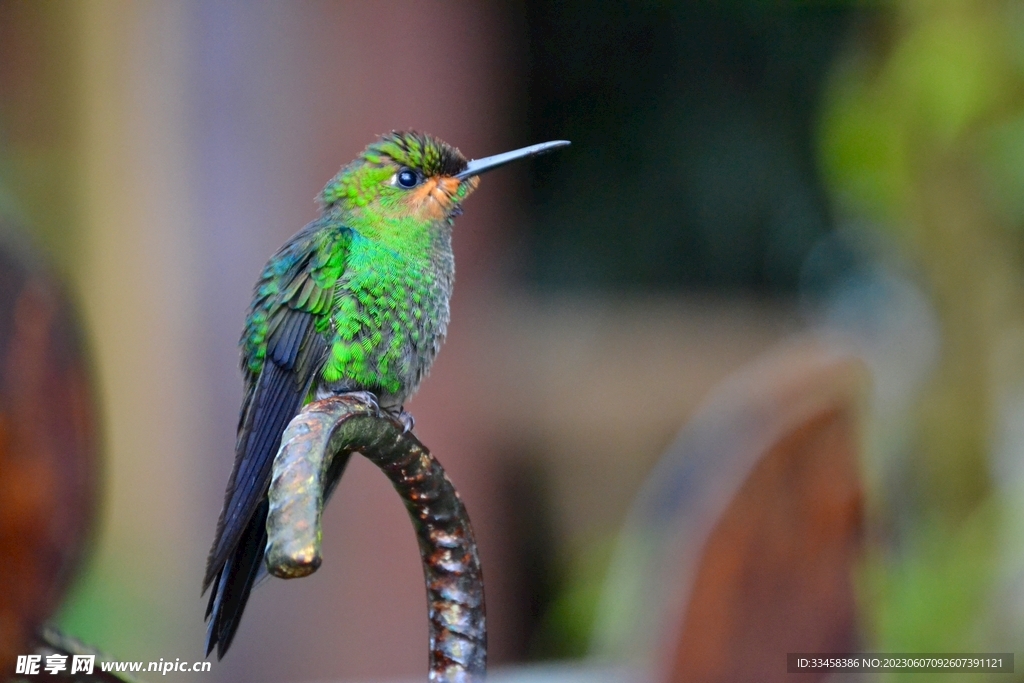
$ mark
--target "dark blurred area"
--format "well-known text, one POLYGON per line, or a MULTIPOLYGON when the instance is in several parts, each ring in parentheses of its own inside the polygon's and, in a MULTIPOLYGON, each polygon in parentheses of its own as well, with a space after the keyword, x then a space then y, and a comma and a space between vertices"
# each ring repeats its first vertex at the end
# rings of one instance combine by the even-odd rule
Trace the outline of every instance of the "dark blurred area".
POLYGON ((579 3, 528 2, 525 7, 530 44, 528 117, 533 139, 564 137, 574 141, 573 153, 539 159, 532 186, 537 209, 530 233, 528 279, 541 287, 607 291, 665 289, 711 290, 776 295, 793 294, 805 254, 831 226, 829 203, 816 167, 814 131, 818 102, 831 64, 845 44, 851 24, 867 10, 825 3, 579 3))
MULTIPOLYGON (((454 228, 458 280, 448 340, 428 381, 411 404, 419 436, 443 462, 473 517, 487 581, 491 660, 498 664, 622 653, 608 642, 635 624, 608 607, 624 549, 642 532, 624 521, 682 427, 777 401, 753 376, 780 358, 767 352, 796 335, 813 337, 871 375, 863 412, 844 398, 839 464, 849 490, 864 491, 863 548, 854 554, 843 537, 830 578, 844 599, 844 628, 874 652, 1011 651, 1024 634, 1024 429, 1024 170, 1024 14, 1014 2, 955 0, 945 3, 589 2, 177 2, 0 0, 0 210, 31 232, 78 302, 94 361, 105 441, 106 487, 95 554, 58 620, 65 629, 123 660, 198 658, 204 630, 198 584, 231 463, 241 387, 236 343, 253 283, 268 255, 317 213, 313 198, 327 180, 376 136, 391 129, 426 129, 475 158, 548 139, 570 139, 572 148, 487 176, 454 228)), ((203 680, 366 680, 419 675, 426 661, 425 614, 416 543, 401 505, 383 476, 356 458, 324 518, 324 566, 308 580, 269 582, 254 594, 232 652, 203 680)), ((758 548, 756 504, 772 497, 738 485, 703 507, 730 520, 693 574, 724 596, 765 596, 763 590, 713 583, 729 549, 758 548)), ((830 501, 799 488, 816 477, 772 470, 762 476, 794 507, 828 511, 830 501)), ((794 354, 767 373, 772 385, 829 394, 794 354)), ((708 460, 694 489, 723 475, 708 460)), ((690 603, 713 615, 717 603, 703 593, 690 603)), ((769 444, 777 463, 799 460, 769 444)), ((744 631, 743 610, 731 610, 732 626, 744 631)), ((742 434, 742 425, 717 424, 721 434, 742 434)), ((818 462, 807 440, 801 462, 818 462)), ((765 566, 785 577, 782 558, 765 566)))

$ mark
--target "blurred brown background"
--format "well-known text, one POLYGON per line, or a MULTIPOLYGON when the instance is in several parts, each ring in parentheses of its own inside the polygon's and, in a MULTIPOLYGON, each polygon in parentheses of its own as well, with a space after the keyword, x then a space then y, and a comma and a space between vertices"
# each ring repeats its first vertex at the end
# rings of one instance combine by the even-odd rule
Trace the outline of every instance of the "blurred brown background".
MULTIPOLYGON (((83 312, 100 388, 107 463, 102 525, 89 567, 60 618, 65 628, 123 660, 199 659, 203 630, 199 580, 230 466, 240 391, 236 344, 252 284, 267 256, 316 213, 313 198, 327 179, 377 135, 395 127, 430 130, 474 158, 546 139, 570 138, 571 150, 487 177, 455 229, 458 276, 449 340, 429 380, 411 404, 419 435, 443 461, 472 513, 487 578, 493 662, 583 654, 612 538, 646 473, 702 398, 722 379, 795 330, 817 330, 857 351, 873 371, 875 391, 863 473, 869 487, 869 550, 858 575, 865 639, 877 651, 1011 650, 1024 632, 1021 455, 1024 451, 1021 300, 1024 202, 1024 13, 1011 2, 897 2, 869 8, 843 3, 504 2, 0 2, 0 210, 26 226, 70 284, 83 312)), ((425 663, 425 611, 416 546, 405 512, 383 476, 354 461, 326 515, 324 568, 308 580, 268 583, 254 595, 231 653, 202 679, 252 681, 347 680, 418 674, 425 663)))

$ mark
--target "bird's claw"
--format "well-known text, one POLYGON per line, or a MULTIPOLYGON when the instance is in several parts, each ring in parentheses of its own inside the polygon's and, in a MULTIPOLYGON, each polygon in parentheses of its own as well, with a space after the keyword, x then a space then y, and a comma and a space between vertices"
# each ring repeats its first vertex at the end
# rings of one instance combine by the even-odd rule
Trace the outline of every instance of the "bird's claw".
POLYGON ((364 403, 375 416, 380 416, 381 412, 377 397, 371 391, 354 391, 345 393, 346 396, 364 403))
POLYGON ((415 419, 412 414, 399 407, 396 409, 385 409, 389 416, 398 421, 403 425, 403 433, 408 433, 412 431, 415 425, 415 419))
POLYGON ((415 420, 411 413, 406 412, 401 406, 397 407, 393 407, 381 408, 377 398, 371 391, 358 391, 346 392, 344 396, 358 401, 366 405, 375 416, 379 417, 385 415, 399 422, 403 425, 403 433, 407 433, 412 431, 415 425, 415 420))

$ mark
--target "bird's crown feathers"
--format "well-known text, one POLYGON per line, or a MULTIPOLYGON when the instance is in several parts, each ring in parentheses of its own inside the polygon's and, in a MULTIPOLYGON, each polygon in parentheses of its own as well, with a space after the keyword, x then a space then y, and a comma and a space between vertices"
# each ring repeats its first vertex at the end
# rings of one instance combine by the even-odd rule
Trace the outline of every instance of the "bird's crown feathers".
POLYGON ((467 168, 467 161, 458 149, 431 135, 414 131, 392 131, 367 147, 362 156, 367 161, 379 161, 380 154, 389 157, 399 164, 421 172, 426 177, 439 176, 454 176, 467 168))

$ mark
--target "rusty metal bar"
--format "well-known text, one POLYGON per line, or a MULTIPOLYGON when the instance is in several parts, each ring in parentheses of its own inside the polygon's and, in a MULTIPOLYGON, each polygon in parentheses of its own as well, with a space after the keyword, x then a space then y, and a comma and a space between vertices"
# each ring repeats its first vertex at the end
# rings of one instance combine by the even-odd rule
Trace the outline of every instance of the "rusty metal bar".
POLYGON ((289 425, 282 439, 283 445, 276 458, 269 495, 267 566, 271 573, 284 579, 309 575, 320 566, 320 519, 326 495, 332 486, 332 466, 355 451, 364 455, 387 475, 402 499, 415 528, 423 563, 428 602, 430 656, 429 680, 439 683, 465 683, 484 679, 486 668, 486 624, 482 574, 477 549, 466 510, 443 469, 424 446, 397 421, 355 396, 337 396, 310 403, 289 425))

